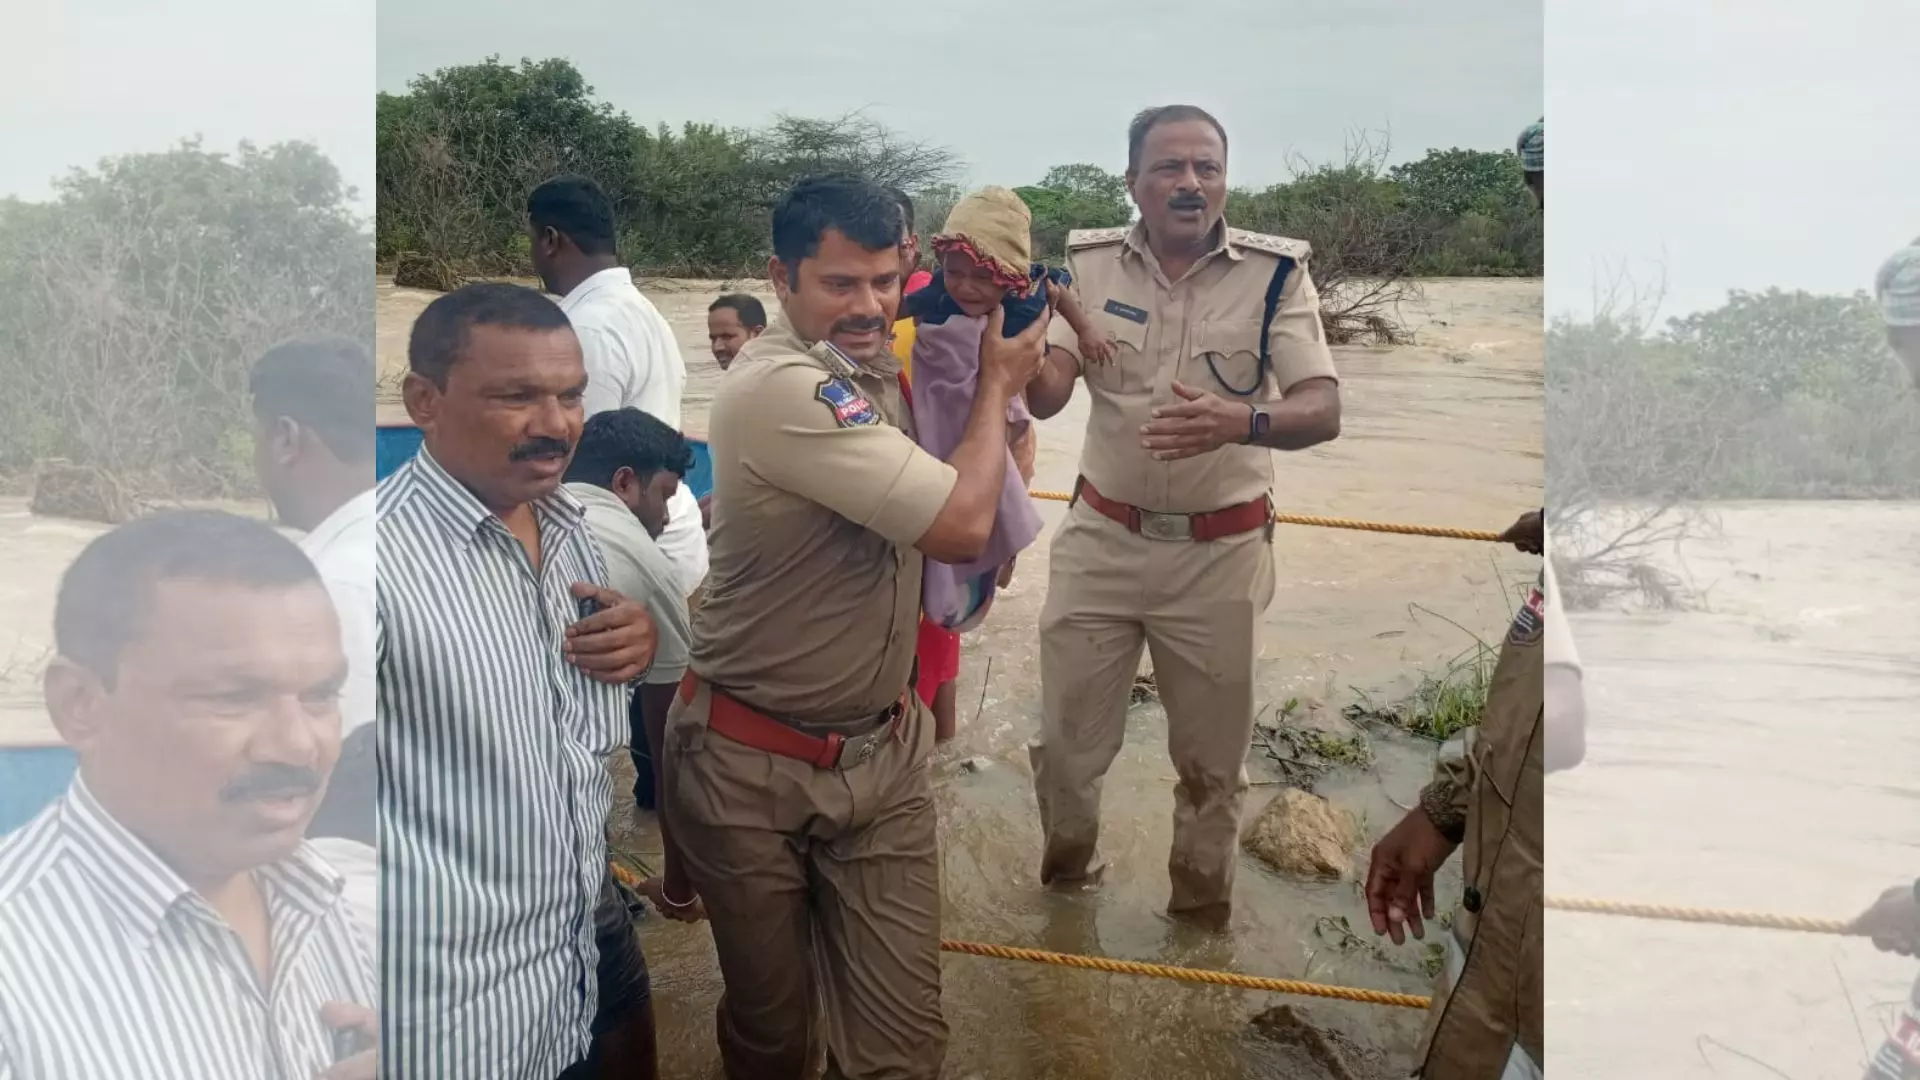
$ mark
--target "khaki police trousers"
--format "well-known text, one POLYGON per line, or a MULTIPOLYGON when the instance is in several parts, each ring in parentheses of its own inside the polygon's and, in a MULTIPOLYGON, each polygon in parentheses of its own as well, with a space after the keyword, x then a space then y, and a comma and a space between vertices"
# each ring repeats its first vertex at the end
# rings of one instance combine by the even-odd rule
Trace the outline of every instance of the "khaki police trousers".
POLYGON ((1048 592, 1040 620, 1043 719, 1030 753, 1044 840, 1041 880, 1050 886, 1094 882, 1103 868, 1095 864, 1102 780, 1122 746, 1130 695, 1143 646, 1148 649, 1168 724, 1168 748, 1176 773, 1169 912, 1223 924, 1229 914, 1253 725, 1253 674, 1258 624, 1275 589, 1270 528, 1210 542, 1153 540, 1130 532, 1082 503, 1074 503, 1051 545, 1048 592))
POLYGON ((728 1080, 803 1080, 818 1060, 818 1033, 824 1027, 829 1076, 854 1080, 936 1080, 941 1070, 948 1036, 940 1005, 940 892, 937 823, 928 762, 933 743, 933 720, 914 694, 900 722, 900 738, 885 740, 870 761, 838 771, 747 747, 708 730, 711 690, 702 684, 690 702, 674 701, 664 741, 663 802, 690 878, 707 908, 725 987, 717 1012, 717 1035, 728 1080))

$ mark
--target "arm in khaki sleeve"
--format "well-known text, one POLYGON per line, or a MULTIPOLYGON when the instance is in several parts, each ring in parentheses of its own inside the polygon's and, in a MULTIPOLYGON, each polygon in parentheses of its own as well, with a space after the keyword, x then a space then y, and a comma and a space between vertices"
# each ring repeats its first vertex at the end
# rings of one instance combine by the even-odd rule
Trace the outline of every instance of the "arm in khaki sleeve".
POLYGON ((1268 337, 1273 376, 1284 397, 1281 402, 1265 407, 1270 417, 1268 435, 1261 443, 1275 450, 1298 450, 1330 441, 1340 434, 1341 406, 1336 372, 1322 322, 1318 294, 1303 254, 1283 291, 1268 337))
POLYGON ((790 364, 768 372, 749 389, 737 406, 743 415, 765 418, 761 423, 732 434, 743 466, 769 484, 819 504, 901 546, 916 546, 934 524, 956 484, 957 470, 919 448, 903 431, 883 422, 842 423, 820 392, 831 379, 822 369, 790 364))
POLYGON ((1470 797, 1477 778, 1477 764, 1474 745, 1478 727, 1466 729, 1442 746, 1430 781, 1420 792, 1420 806, 1438 830, 1451 841, 1458 843, 1464 839, 1470 797))
POLYGON ((1071 400, 1075 383, 1084 370, 1084 359, 1080 356, 1079 336, 1063 317, 1050 321, 1047 332, 1048 358, 1040 373, 1028 384, 1026 392, 1027 405, 1033 417, 1044 420, 1058 414, 1071 400))

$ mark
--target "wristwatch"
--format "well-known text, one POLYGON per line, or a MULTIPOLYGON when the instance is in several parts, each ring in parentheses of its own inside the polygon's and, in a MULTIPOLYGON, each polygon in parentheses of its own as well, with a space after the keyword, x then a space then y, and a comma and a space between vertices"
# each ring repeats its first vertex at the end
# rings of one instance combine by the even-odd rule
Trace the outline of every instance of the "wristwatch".
POLYGON ((1250 405, 1249 433, 1246 442, 1250 444, 1260 442, 1268 435, 1270 426, 1270 414, 1258 406, 1250 405))

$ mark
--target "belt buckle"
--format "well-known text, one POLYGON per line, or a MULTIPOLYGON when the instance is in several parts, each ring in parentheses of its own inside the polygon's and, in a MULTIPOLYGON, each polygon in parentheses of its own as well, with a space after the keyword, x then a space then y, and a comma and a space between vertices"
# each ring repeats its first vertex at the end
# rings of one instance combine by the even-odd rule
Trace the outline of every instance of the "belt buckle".
POLYGON ((1162 513, 1139 510, 1139 534, 1150 539, 1162 541, 1190 541, 1194 537, 1191 515, 1174 513, 1162 513))

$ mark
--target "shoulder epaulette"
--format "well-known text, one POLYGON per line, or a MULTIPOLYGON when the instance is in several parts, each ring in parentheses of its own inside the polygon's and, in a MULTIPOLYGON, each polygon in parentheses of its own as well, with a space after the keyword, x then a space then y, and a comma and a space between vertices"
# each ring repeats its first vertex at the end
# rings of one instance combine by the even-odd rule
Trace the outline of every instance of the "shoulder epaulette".
POLYGON ((1081 250, 1124 242, 1131 231, 1131 226, 1109 228, 1073 230, 1069 232, 1066 242, 1067 250, 1081 250))
POLYGON ((1236 228, 1229 228, 1228 240, 1233 245, 1293 259, 1297 262, 1305 260, 1311 254, 1311 246, 1307 241, 1296 239, 1252 232, 1236 228))

